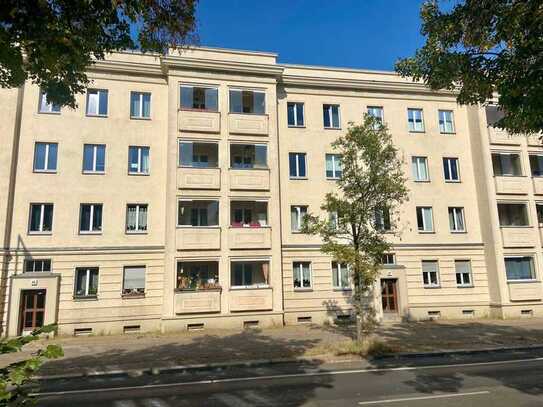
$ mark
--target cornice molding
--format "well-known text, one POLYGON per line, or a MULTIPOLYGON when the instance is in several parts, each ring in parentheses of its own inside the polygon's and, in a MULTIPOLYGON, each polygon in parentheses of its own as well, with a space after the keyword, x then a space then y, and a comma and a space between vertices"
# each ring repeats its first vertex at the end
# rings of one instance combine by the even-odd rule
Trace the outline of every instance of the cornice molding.
POLYGON ((150 76, 165 76, 160 63, 152 64, 147 63, 107 60, 99 60, 90 65, 88 69, 90 71, 109 72, 113 72, 133 75, 138 74, 150 76))
POLYGON ((273 64, 264 64, 244 62, 203 59, 199 58, 179 57, 166 56, 161 58, 163 64, 165 68, 185 69, 189 70, 193 69, 202 70, 221 71, 226 72, 251 74, 280 77, 285 69, 281 66, 273 64))

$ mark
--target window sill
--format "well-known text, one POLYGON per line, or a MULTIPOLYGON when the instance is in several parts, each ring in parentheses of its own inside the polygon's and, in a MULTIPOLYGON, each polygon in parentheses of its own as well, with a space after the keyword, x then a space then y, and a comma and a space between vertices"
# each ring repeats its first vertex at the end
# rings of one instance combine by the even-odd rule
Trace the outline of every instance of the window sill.
POLYGON ((151 173, 147 173, 131 172, 126 173, 130 176, 149 176, 150 174, 151 173))
POLYGON ((293 128, 304 129, 307 127, 304 125, 288 125, 288 128, 293 128))
POLYGON ((456 135, 456 132, 441 132, 440 130, 440 134, 445 135, 456 135))
POLYGON ((457 288, 474 288, 474 285, 472 284, 468 284, 464 285, 457 285, 457 288))
POLYGON ((324 130, 341 130, 341 127, 324 127, 324 130))
POLYGON ((108 116, 107 114, 103 115, 99 114, 92 114, 86 113, 85 117, 96 118, 107 118, 108 116))
POLYGON ((326 177, 327 182, 328 181, 332 181, 336 182, 340 180, 342 178, 338 177, 326 177))
POLYGON ((261 284, 263 285, 251 286, 232 286, 230 287, 230 291, 243 290, 254 290, 265 289, 269 289, 272 287, 269 285, 261 284))
POLYGON ((82 174, 85 175, 105 175, 105 171, 82 171, 82 174))
POLYGON ((424 134, 426 133, 425 130, 408 130, 409 133, 412 134, 410 133, 417 134, 424 134))
POLYGON ((289 177, 290 180, 308 180, 308 177, 289 177))
POLYGON ((151 117, 141 117, 131 116, 130 119, 132 120, 136 120, 151 121, 151 117))
POLYGON ((138 299, 145 298, 145 293, 140 293, 142 294, 137 293, 139 294, 121 294, 121 298, 124 299, 138 299))
POLYGON ((33 173, 42 174, 55 174, 58 172, 55 170, 38 170, 34 169, 33 172, 33 173))
POLYGON ((430 231, 418 230, 418 233, 421 234, 435 234, 435 231, 431 230, 433 231, 430 231))
POLYGON ((304 231, 298 230, 291 230, 292 235, 293 234, 297 234, 302 235, 307 234, 303 232, 304 231))
POLYGON ((62 113, 60 112, 54 112, 42 111, 38 111, 38 114, 49 115, 59 115, 62 113))
POLYGON ((526 175, 522 175, 504 174, 500 174, 496 175, 496 173, 494 176, 495 178, 498 177, 516 178, 525 178, 527 177, 526 175))
POLYGON ((148 231, 126 231, 126 234, 129 235, 147 235, 148 233, 148 231))
MULTIPOLYGON (((354 290, 351 288, 345 288, 337 287, 333 287, 333 291, 336 292, 351 292, 354 290)), ((296 290, 298 290, 297 288, 296 290)))
POLYGON ((450 233, 453 234, 467 234, 467 231, 465 230, 459 231, 455 231, 451 230, 450 233))
POLYGON ((231 170, 254 171, 268 171, 270 170, 269 167, 254 167, 250 168, 246 167, 230 167, 227 169, 231 170))
POLYGON ((260 116, 268 116, 268 114, 266 113, 262 113, 244 112, 229 112, 229 114, 242 115, 260 116))
POLYGON ((424 285, 424 289, 439 289, 442 287, 439 285, 424 285))
POLYGON ((220 169, 220 167, 216 166, 214 167, 210 166, 206 167, 200 166, 180 165, 178 165, 177 168, 182 169, 200 169, 205 170, 220 169))
POLYGON ((535 279, 520 279, 518 280, 507 280, 507 284, 535 284, 540 282, 539 280, 535 279))
POLYGON ((220 287, 216 287, 218 288, 178 288, 174 289, 174 292, 178 293, 182 293, 186 292, 190 293, 207 292, 221 292, 222 288, 220 287))
POLYGON ((182 107, 177 110, 179 111, 183 111, 198 112, 217 113, 219 113, 219 110, 211 109, 204 109, 194 108, 182 107))
POLYGON ((74 295, 73 298, 74 301, 94 301, 98 300, 98 299, 97 295, 93 295, 79 296, 74 295))
POLYGON ((79 235, 102 235, 102 231, 79 231, 79 235))
POLYGON ((461 183, 461 180, 445 180, 444 182, 446 183, 457 184, 461 183))
POLYGON ((500 228, 506 229, 511 228, 523 228, 527 229, 529 228, 533 228, 533 226, 529 225, 500 225, 500 228))
POLYGON ((43 232, 37 231, 30 231, 29 230, 28 235, 43 236, 45 236, 52 235, 52 231, 43 232))
POLYGON ((432 182, 428 179, 429 180, 413 180, 413 182, 418 183, 428 183, 432 182))
POLYGON ((239 230, 242 229, 247 229, 251 230, 256 229, 271 229, 271 225, 260 225, 256 226, 246 225, 237 226, 233 225, 229 225, 229 229, 239 230))
POLYGON ((309 292, 313 291, 313 288, 309 288, 311 287, 307 288, 294 288, 294 291, 297 292, 309 292))
POLYGON ((218 229, 222 228, 218 225, 204 226, 180 225, 177 225, 176 227, 179 229, 218 229))

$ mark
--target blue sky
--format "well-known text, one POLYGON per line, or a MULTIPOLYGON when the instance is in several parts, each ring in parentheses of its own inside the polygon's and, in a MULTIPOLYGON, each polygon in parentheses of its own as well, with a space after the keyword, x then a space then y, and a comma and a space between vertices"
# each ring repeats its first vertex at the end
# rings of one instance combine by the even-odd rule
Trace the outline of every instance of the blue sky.
POLYGON ((386 70, 392 70, 395 62, 399 57, 408 56, 423 44, 420 28, 419 10, 422 0, 274 0, 270 1, 256 0, 200 0, 198 8, 198 26, 200 45, 251 50, 269 51, 279 53, 279 62, 386 70))

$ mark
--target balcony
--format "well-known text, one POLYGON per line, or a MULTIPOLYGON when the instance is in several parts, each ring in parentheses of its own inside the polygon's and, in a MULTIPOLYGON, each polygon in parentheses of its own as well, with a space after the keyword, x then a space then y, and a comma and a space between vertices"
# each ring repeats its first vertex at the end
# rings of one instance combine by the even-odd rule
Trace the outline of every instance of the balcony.
POLYGON ((509 145, 521 145, 522 136, 513 136, 503 130, 489 126, 488 128, 490 143, 494 144, 509 145))
POLYGON ((188 110, 182 109, 178 111, 178 119, 179 131, 186 132, 220 133, 220 112, 200 110, 188 110))
POLYGON ((214 313, 221 312, 221 289, 199 290, 176 290, 174 295, 175 309, 176 314, 214 313))
POLYGON ((190 168, 180 167, 177 171, 177 189, 195 189, 218 190, 220 189, 221 179, 220 168, 190 168))
POLYGON ((178 227, 176 231, 176 246, 177 250, 220 250, 220 236, 221 234, 220 227, 178 227))
POLYGON ((229 179, 230 189, 235 190, 270 190, 270 173, 268 169, 229 169, 229 179))
POLYGON ((269 287, 265 287, 261 288, 235 289, 229 290, 229 307, 231 312, 256 311, 267 311, 273 309, 273 300, 272 296, 273 290, 269 287))
POLYGON ((524 226, 520 227, 510 226, 505 227, 501 227, 502 242, 504 247, 534 247, 536 244, 536 237, 534 232, 534 228, 530 226, 524 226))
POLYGON ((541 282, 537 281, 518 281, 513 282, 508 282, 509 295, 511 301, 539 301, 543 298, 542 293, 542 289, 541 282))
POLYGON ((529 178, 524 176, 495 176, 496 194, 527 194, 529 190, 529 178))
POLYGON ((228 121, 229 131, 230 134, 253 135, 258 135, 267 136, 269 133, 269 120, 268 115, 262 114, 229 113, 228 121))
POLYGON ((230 227, 228 233, 229 248, 234 250, 241 249, 271 249, 271 227, 230 227))

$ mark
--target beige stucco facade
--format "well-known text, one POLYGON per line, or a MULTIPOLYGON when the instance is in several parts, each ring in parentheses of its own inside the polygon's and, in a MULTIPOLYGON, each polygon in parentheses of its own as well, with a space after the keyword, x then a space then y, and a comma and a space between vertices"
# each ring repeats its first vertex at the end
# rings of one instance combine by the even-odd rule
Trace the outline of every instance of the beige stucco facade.
POLYGON ((220 327, 265 326, 333 320, 350 314, 350 289, 334 279, 332 259, 319 251, 319 239, 292 230, 291 206, 302 206, 317 213, 325 193, 335 189, 335 181, 326 177, 326 154, 333 154, 331 143, 347 130, 349 122, 359 122, 370 107, 379 107, 404 160, 410 198, 399 211, 399 229, 389 235, 394 249, 376 284, 375 301, 380 319, 472 318, 527 315, 526 308, 538 314, 543 292, 538 276, 529 282, 507 282, 504 255, 533 255, 536 272, 541 265, 541 236, 534 207, 543 188, 535 177, 493 177, 491 153, 495 150, 518 151, 528 172, 528 153, 542 149, 533 142, 497 137, 488 130, 484 109, 456 105, 454 93, 434 92, 391 73, 278 64, 276 54, 205 48, 198 48, 161 57, 131 53, 116 53, 89 68, 90 86, 107 99, 107 110, 89 116, 92 103, 103 107, 103 100, 86 95, 77 95, 78 108, 43 112, 39 88, 29 83, 19 89, 1 90, 0 157, 0 228, 3 245, 2 270, 2 334, 18 335, 26 324, 56 322, 61 334, 101 334, 157 330, 166 331, 220 327), (496 204, 505 200, 528 202, 533 222, 524 228, 500 228, 496 204), (37 143, 50 155, 56 147, 56 164, 40 172, 37 143), (324 128, 323 105, 337 106, 338 125, 324 128), (290 153, 304 154, 305 173, 292 177, 290 153), (413 157, 425 157, 427 178, 416 181, 412 168, 413 157), (432 227, 420 231, 416 208, 431 208, 432 227), (289 102, 303 106, 303 124, 292 125, 288 116, 289 102), (456 158, 458 179, 445 180, 443 158, 456 158), (462 208, 462 228, 451 232, 448 208, 462 208), (408 108, 422 112, 422 128, 411 132, 408 123, 408 108), (453 130, 445 133, 440 130, 440 111, 452 112, 453 130), (469 277, 458 284, 458 265, 469 269, 469 277), (427 282, 423 277, 423 264, 438 273, 427 282))

